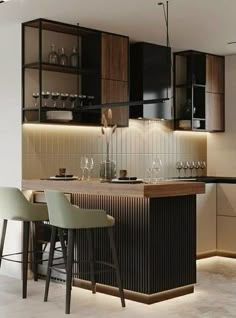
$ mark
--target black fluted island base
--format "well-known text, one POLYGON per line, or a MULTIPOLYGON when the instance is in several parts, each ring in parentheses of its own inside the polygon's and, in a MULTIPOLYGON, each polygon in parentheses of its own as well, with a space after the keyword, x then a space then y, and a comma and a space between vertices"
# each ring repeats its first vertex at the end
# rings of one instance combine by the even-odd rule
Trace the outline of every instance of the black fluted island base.
MULTIPOLYGON (((188 293, 193 292, 193 285, 196 281, 196 195, 160 198, 139 198, 117 197, 98 195, 72 194, 72 202, 84 208, 99 208, 104 209, 116 219, 115 232, 115 237, 123 279, 124 289, 131 292, 126 292, 126 297, 146 303, 151 303, 188 293)), ((94 243, 96 260, 101 260, 111 263, 111 258, 109 244, 105 231, 94 230, 94 243)), ((77 240, 76 259, 81 260, 88 259, 88 250, 86 244, 86 233, 82 231, 77 231, 77 240)), ((107 272, 105 267, 98 265, 97 270, 102 272, 96 275, 96 281, 102 285, 117 286, 115 273, 107 272)), ((76 272, 88 272, 89 268, 83 263, 74 268, 76 272)), ((98 285, 97 290, 109 293, 117 293, 113 289, 98 285)), ((80 279, 90 281, 90 276, 89 274, 80 274, 80 279)), ((91 286, 85 282, 75 281, 77 285, 85 287, 91 286)))

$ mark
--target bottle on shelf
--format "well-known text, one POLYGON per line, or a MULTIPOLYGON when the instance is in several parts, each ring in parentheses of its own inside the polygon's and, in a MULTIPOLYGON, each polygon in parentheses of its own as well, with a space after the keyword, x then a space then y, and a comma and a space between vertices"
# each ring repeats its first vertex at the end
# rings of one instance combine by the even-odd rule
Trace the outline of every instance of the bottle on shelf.
POLYGON ((69 65, 68 64, 68 58, 66 54, 65 53, 65 49, 63 48, 61 48, 61 53, 59 57, 59 64, 65 66, 69 65))
POLYGON ((51 51, 48 56, 48 62, 51 64, 58 64, 59 61, 58 56, 58 55, 55 50, 55 46, 53 43, 51 46, 51 51))
POLYGON ((73 47, 72 54, 70 56, 70 66, 75 67, 79 67, 79 58, 78 49, 75 47, 73 47))

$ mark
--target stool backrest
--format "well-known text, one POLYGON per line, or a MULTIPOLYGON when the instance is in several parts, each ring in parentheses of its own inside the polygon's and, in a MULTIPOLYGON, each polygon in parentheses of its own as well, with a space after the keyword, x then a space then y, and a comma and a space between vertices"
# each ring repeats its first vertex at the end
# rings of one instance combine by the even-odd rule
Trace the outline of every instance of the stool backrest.
POLYGON ((88 228, 104 227, 110 225, 108 219, 106 212, 104 210, 92 209, 83 209, 73 205, 69 202, 64 193, 56 190, 45 190, 45 194, 48 207, 48 211, 50 224, 57 227, 69 229, 88 228))
POLYGON ((18 188, 10 187, 0 187, 0 219, 26 221, 30 218, 31 212, 31 207, 29 202, 23 194, 18 188))
POLYGON ((45 195, 47 203, 48 208, 49 220, 51 225, 63 228, 66 228, 66 223, 70 222, 71 210, 72 205, 71 204, 64 194, 65 193, 55 190, 45 190, 45 195))

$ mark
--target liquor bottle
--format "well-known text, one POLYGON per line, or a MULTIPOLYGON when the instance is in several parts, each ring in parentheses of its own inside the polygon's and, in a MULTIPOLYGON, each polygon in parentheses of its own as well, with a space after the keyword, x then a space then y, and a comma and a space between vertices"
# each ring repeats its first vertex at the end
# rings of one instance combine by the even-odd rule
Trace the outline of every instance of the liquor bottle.
POLYGON ((79 67, 79 56, 78 51, 76 47, 73 47, 72 54, 70 56, 70 66, 75 67, 79 67))
POLYGON ((58 55, 55 50, 55 46, 53 43, 51 46, 51 51, 48 56, 48 62, 51 64, 58 64, 58 55))
POLYGON ((68 64, 68 58, 66 54, 65 53, 65 49, 63 48, 61 48, 61 53, 59 57, 59 64, 65 66, 69 65, 68 64))

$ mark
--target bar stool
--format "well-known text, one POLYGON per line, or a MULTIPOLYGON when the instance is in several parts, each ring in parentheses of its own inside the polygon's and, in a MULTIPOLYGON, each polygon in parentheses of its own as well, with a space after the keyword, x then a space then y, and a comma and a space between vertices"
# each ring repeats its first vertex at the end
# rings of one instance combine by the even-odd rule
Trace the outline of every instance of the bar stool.
POLYGON ((27 298, 27 283, 28 257, 29 253, 32 253, 33 259, 32 264, 33 268, 34 280, 37 281, 37 267, 38 253, 36 247, 36 239, 34 234, 33 237, 33 252, 29 251, 30 224, 35 228, 35 222, 40 221, 48 221, 48 215, 47 206, 44 204, 34 204, 28 201, 22 192, 18 188, 8 187, 0 187, 0 220, 3 220, 3 224, 0 245, 0 267, 3 259, 9 261, 11 261, 22 264, 22 298, 27 298), (8 220, 20 221, 23 222, 23 250, 22 252, 3 255, 3 252, 8 220), (22 255, 22 261, 16 261, 9 258, 14 255, 22 255))
POLYGON ((45 192, 46 200, 48 205, 49 219, 52 229, 49 257, 45 290, 44 301, 48 301, 48 296, 51 274, 53 267, 53 259, 54 255, 56 234, 58 229, 68 230, 67 256, 65 260, 66 268, 66 304, 65 313, 70 314, 71 293, 72 279, 72 269, 74 261, 75 230, 86 229, 88 236, 88 242, 90 257, 90 271, 92 287, 92 292, 96 293, 95 268, 95 264, 91 230, 97 228, 106 228, 108 232, 108 236, 110 241, 110 245, 114 264, 108 264, 115 269, 122 307, 125 307, 125 303, 124 294, 115 244, 113 234, 113 227, 115 223, 114 218, 106 214, 106 212, 102 210, 83 209, 73 205, 70 203, 62 192, 53 190, 46 190, 45 192))

